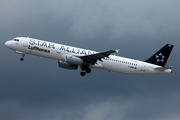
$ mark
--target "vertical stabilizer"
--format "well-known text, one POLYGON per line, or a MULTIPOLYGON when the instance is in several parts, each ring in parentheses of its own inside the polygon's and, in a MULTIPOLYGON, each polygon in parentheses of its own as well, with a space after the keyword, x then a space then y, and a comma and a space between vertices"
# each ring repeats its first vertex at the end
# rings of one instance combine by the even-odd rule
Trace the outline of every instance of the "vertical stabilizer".
POLYGON ((174 46, 175 45, 167 44, 163 47, 152 56, 147 60, 144 62, 146 62, 157 65, 164 67, 172 50, 174 46))

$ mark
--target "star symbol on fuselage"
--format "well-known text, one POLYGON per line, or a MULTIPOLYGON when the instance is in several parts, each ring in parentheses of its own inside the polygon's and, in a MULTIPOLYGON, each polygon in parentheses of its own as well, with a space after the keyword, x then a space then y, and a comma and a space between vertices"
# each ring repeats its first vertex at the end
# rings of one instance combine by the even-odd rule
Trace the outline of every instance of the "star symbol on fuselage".
POLYGON ((162 62, 163 64, 165 56, 161 53, 158 55, 156 55, 156 56, 157 61, 155 62, 162 62))

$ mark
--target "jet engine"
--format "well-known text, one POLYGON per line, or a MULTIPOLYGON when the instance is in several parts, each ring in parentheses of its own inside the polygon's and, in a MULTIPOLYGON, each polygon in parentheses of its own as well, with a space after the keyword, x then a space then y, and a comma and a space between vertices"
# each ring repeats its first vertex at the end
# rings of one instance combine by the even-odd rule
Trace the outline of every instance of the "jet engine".
POLYGON ((77 70, 78 69, 78 65, 75 65, 64 62, 60 61, 58 61, 58 67, 60 67, 66 69, 77 70))
POLYGON ((80 58, 74 56, 68 55, 66 57, 66 62, 70 64, 77 65, 82 65, 83 64, 83 60, 80 58))

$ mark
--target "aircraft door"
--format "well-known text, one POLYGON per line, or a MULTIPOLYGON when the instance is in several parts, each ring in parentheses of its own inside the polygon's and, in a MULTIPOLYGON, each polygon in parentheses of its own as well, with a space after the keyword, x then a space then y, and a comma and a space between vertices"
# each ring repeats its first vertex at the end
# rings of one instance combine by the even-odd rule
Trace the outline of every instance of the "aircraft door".
POLYGON ((23 43, 23 47, 28 47, 28 40, 25 40, 24 38, 23 43))
POLYGON ((56 49, 57 49, 56 52, 56 53, 61 54, 61 51, 59 45, 58 46, 56 49))
POLYGON ((141 71, 145 71, 145 66, 146 68, 145 64, 142 64, 141 67, 141 71))

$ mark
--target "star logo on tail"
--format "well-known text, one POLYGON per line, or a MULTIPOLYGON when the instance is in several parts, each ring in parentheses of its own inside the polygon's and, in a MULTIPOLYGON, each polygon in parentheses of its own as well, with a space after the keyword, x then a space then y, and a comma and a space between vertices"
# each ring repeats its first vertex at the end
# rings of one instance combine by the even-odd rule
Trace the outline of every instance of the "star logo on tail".
POLYGON ((162 62, 163 63, 164 62, 164 58, 166 58, 161 52, 158 56, 157 54, 156 57, 157 61, 155 62, 162 62))

